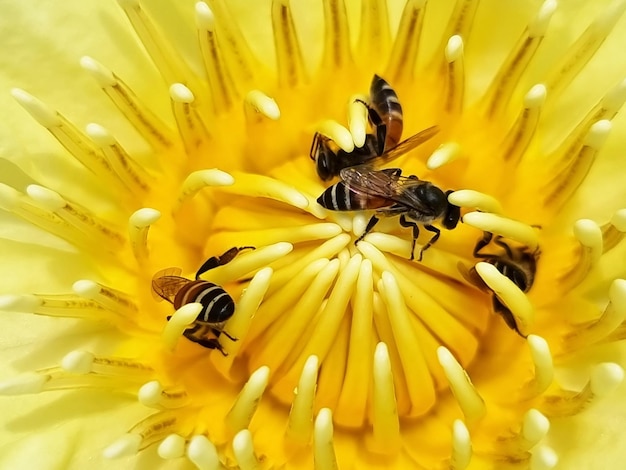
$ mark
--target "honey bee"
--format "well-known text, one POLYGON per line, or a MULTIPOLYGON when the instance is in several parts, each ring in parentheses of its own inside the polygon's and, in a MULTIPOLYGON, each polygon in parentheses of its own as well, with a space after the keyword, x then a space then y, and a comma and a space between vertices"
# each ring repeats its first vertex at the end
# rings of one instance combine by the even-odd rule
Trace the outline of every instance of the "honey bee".
POLYGON ((152 278, 152 290, 158 297, 171 303, 177 309, 186 304, 196 302, 202 304, 202 308, 192 326, 183 333, 186 338, 207 348, 219 350, 223 355, 227 355, 219 341, 219 335, 223 334, 233 341, 238 340, 223 330, 226 321, 234 314, 235 304, 231 296, 220 286, 199 278, 203 273, 232 261, 242 250, 255 248, 246 246, 246 247, 233 247, 221 255, 209 258, 196 272, 194 281, 181 276, 182 272, 181 268, 170 268, 157 272, 152 278))
POLYGON ((340 173, 341 181, 327 188, 317 199, 318 203, 329 210, 340 211, 355 211, 372 209, 377 210, 368 222, 365 231, 356 239, 355 244, 362 240, 376 225, 380 216, 399 216, 399 225, 412 229, 413 235, 410 260, 413 260, 416 241, 419 235, 419 224, 435 235, 421 248, 418 261, 422 261, 423 253, 438 240, 441 231, 431 224, 439 219, 446 229, 454 229, 460 220, 460 207, 450 204, 447 197, 452 191, 444 191, 430 182, 421 180, 416 175, 402 176, 400 168, 392 168, 377 170, 368 165, 361 165, 342 169, 340 173))
MULTIPOLYGON (((350 152, 346 152, 341 149, 333 150, 334 146, 329 138, 319 133, 315 133, 310 152, 310 158, 315 161, 318 175, 324 182, 338 175, 343 168, 364 164, 376 159, 399 144, 403 129, 403 118, 402 109, 397 94, 389 84, 378 75, 374 75, 370 88, 370 103, 361 102, 368 108, 368 119, 375 132, 367 135, 364 145, 350 152)), ((438 128, 432 127, 420 133, 418 139, 412 139, 417 145, 429 139, 437 132, 438 128)))
MULTIPOLYGON (((476 244, 473 251, 473 257, 493 265, 502 274, 513 282, 522 292, 526 293, 532 288, 535 277, 540 250, 536 249, 532 253, 527 246, 512 247, 504 241, 500 235, 495 236, 489 232, 484 232, 483 236, 476 244), (492 242, 503 250, 497 254, 480 252, 485 248, 492 242)), ((520 336, 525 337, 519 330, 513 314, 498 297, 484 282, 476 271, 475 267, 472 267, 466 276, 467 280, 484 291, 492 293, 492 301, 494 312, 501 316, 509 328, 517 332, 520 336)))

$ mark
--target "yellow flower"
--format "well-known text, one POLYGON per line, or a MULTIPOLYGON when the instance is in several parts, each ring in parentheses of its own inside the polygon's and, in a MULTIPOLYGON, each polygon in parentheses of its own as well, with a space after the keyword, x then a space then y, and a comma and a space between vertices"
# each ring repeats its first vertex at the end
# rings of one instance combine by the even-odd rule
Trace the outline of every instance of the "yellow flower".
POLYGON ((119 5, 75 3, 37 9, 16 3, 3 10, 5 53, 2 82, 30 115, 3 100, 2 223, 2 394, 1 468, 106 468, 111 458, 127 459, 125 465, 152 468, 163 460, 185 457, 201 468, 499 468, 612 468, 624 456, 619 439, 625 414, 621 339, 625 338, 626 294, 623 235, 626 230, 623 142, 624 117, 617 114, 626 98, 626 64, 619 49, 624 39, 623 2, 474 2, 310 1, 171 3, 120 0, 119 5), (373 212, 326 210, 315 201, 331 183, 321 181, 308 151, 316 131, 333 152, 350 152, 376 130, 367 125, 368 86, 377 73, 395 89, 403 109, 403 140, 432 126, 430 138, 390 164, 450 192, 446 207, 461 207, 462 220, 426 249, 434 229, 417 218, 426 208, 407 213, 404 192, 416 182, 394 189, 403 217, 385 217, 360 241, 373 212), (201 277, 225 289, 237 305, 233 316, 205 339, 193 331, 202 305, 175 299, 205 261, 234 247, 244 248, 215 262, 201 277), (416 260, 410 260, 415 228, 422 229, 415 248, 416 260), (155 301, 155 293, 175 304, 155 301))

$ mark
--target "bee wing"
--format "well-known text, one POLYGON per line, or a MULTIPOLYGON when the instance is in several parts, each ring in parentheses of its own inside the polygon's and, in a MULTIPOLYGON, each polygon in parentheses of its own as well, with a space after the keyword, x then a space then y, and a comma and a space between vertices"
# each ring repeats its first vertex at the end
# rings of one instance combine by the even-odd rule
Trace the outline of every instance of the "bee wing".
POLYGON ((341 169, 340 177, 350 190, 358 194, 392 199, 396 196, 397 180, 399 177, 400 169, 392 169, 376 170, 370 165, 365 164, 341 169))
POLYGON ((152 289, 153 297, 159 301, 163 299, 173 303, 175 296, 180 289, 190 281, 180 275, 183 271, 179 268, 168 268, 158 272, 153 276, 152 283, 152 289))
POLYGON ((376 166, 381 166, 391 161, 404 155, 418 146, 430 139, 439 132, 439 126, 433 126, 423 130, 399 143, 395 146, 375 159, 376 166))

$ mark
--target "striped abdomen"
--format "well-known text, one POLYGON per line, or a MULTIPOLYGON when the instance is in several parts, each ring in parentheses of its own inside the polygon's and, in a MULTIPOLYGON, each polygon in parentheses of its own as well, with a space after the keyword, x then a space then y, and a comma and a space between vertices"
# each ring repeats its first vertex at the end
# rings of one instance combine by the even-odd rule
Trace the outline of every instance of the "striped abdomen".
POLYGON ((381 119, 386 125, 385 151, 397 145, 401 138, 403 130, 403 111, 397 95, 391 86, 383 79, 375 74, 370 87, 370 94, 371 106, 379 115, 381 119))
POLYGON ((354 192, 350 188, 345 182, 339 182, 327 188, 316 201, 322 206, 330 210, 339 211, 354 211, 370 209, 375 209, 392 205, 392 202, 385 198, 368 195, 354 192))
POLYGON ((176 309, 188 303, 197 302, 202 304, 203 308, 197 317, 196 322, 200 322, 214 324, 223 322, 230 318, 234 313, 235 305, 233 300, 227 292, 221 287, 213 283, 203 280, 194 280, 181 287, 175 296, 173 304, 176 309))

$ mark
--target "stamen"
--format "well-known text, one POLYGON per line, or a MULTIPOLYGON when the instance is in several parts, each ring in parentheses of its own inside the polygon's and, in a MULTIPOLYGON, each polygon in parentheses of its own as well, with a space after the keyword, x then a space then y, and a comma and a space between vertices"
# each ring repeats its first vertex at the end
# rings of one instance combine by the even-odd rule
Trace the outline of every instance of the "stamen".
POLYGON ((104 449, 103 453, 103 457, 107 459, 115 459, 134 455, 139 452, 142 441, 142 436, 137 434, 126 434, 104 449))
POLYGON ((204 65, 206 71, 214 111, 219 114, 229 110, 235 101, 237 91, 233 89, 231 76, 221 57, 221 49, 217 39, 217 35, 215 31, 215 17, 210 7, 205 2, 197 2, 195 5, 196 21, 198 32, 199 43, 204 65))
POLYGON ((385 57, 388 57, 390 42, 389 21, 386 1, 382 0, 367 0, 362 3, 360 25, 359 46, 357 50, 360 55, 361 61, 366 63, 376 71, 386 64, 382 62, 385 57), (371 51, 378 51, 372 55, 371 51))
POLYGON ((160 219, 161 213, 157 210, 150 208, 143 208, 136 211, 130 216, 128 226, 129 241, 135 258, 141 266, 147 261, 149 253, 147 241, 148 233, 150 226, 160 219))
POLYGON ((583 325, 579 325, 563 338, 565 349, 569 351, 577 350, 583 347, 594 344, 606 338, 618 328, 626 319, 626 280, 621 279, 617 279, 613 281, 609 290, 609 302, 603 313, 598 319, 583 325))
POLYGON ((538 447, 532 452, 530 462, 530 470, 550 470, 556 467, 558 463, 558 456, 554 450, 549 447, 545 446, 538 447))
POLYGON ((148 143, 155 148, 167 148, 173 145, 174 139, 172 130, 142 102, 134 93, 121 79, 92 58, 86 56, 81 58, 80 65, 95 78, 99 85, 126 119, 131 123, 148 143))
POLYGON ((499 115, 509 102, 512 95, 519 83, 521 76, 534 56, 546 33, 550 21, 557 6, 557 0, 546 0, 540 8, 536 17, 531 21, 518 40, 516 45, 511 49, 506 59, 495 77, 485 98, 488 102, 487 109, 487 116, 499 115))
POLYGON ((0 395, 10 396, 15 395, 34 394, 46 391, 88 389, 106 389, 110 390, 121 389, 126 389, 129 385, 129 381, 124 378, 94 374, 77 375, 67 372, 59 367, 45 368, 32 373, 24 374, 1 381, 0 382, 0 395))
POLYGON ((554 67, 554 71, 547 84, 549 90, 555 96, 563 90, 580 72, 588 62, 595 54, 620 18, 626 8, 626 3, 620 0, 618 0, 602 9, 600 14, 579 37, 573 45, 571 45, 558 66, 554 67))
POLYGON ((201 303, 188 303, 176 310, 167 323, 166 323, 161 335, 161 339, 165 347, 171 351, 173 351, 179 339, 187 328, 193 323, 194 323, 203 307, 201 303))
POLYGON ((247 429, 243 429, 234 436, 232 443, 234 456, 238 466, 242 470, 259 470, 260 466, 259 462, 254 452, 254 447, 251 432, 247 429))
POLYGON ((202 470, 219 470, 221 466, 217 450, 214 444, 204 435, 196 435, 191 438, 187 448, 187 456, 192 463, 202 470))
POLYGON ((184 456, 185 452, 185 438, 177 434, 170 434, 160 443, 157 449, 157 452, 160 457, 164 459, 175 459, 184 456))
POLYGON ((553 207, 559 207, 566 201, 567 201, 585 179, 594 161, 597 154, 604 144, 609 135, 612 128, 611 121, 605 120, 601 120, 592 125, 584 140, 581 147, 576 149, 576 152, 563 156, 562 160, 556 163, 555 168, 558 172, 549 184, 548 193, 545 199, 545 203, 553 207))
POLYGON ((24 374, 0 381, 0 396, 14 396, 19 395, 34 394, 42 392, 46 383, 50 378, 48 375, 39 373, 30 373, 24 374))
POLYGON ((95 174, 102 183, 114 192, 124 191, 114 171, 104 157, 86 137, 69 121, 59 113, 51 109, 42 102, 21 89, 12 89, 12 95, 40 124, 46 128, 71 155, 90 171, 95 174))
POLYGON ((420 342, 416 340, 416 334, 409 318, 411 314, 407 309, 402 292, 393 274, 386 271, 382 273, 382 278, 378 285, 378 289, 385 302, 395 341, 405 373, 405 377, 412 405, 410 413, 411 416, 418 416, 424 413, 433 406, 436 396, 432 377, 420 346, 420 342))
POLYGON ((453 422, 452 439, 452 449, 450 463, 451 470, 463 470, 469 466, 473 451, 469 431, 463 422, 457 419, 453 422))
POLYGON ((47 295, 36 294, 32 295, 4 295, 0 296, 0 310, 5 311, 12 311, 52 316, 72 318, 82 318, 91 320, 110 319, 112 315, 93 300, 85 299, 73 294, 47 295))
POLYGON ((149 190, 149 186, 146 181, 146 176, 142 169, 106 129, 98 124, 92 123, 87 125, 86 129, 86 133, 99 148, 123 184, 136 193, 141 192, 145 192, 149 190))
POLYGON ((478 262, 475 267, 476 271, 487 285, 512 313, 515 319, 516 327, 520 334, 526 337, 529 333, 534 321, 534 309, 524 292, 510 279, 504 275, 492 264, 484 262, 478 262))
POLYGON ((73 289, 76 294, 82 297, 96 301, 100 305, 104 308, 112 312, 120 314, 126 313, 131 314, 136 314, 139 309, 134 300, 127 294, 123 292, 89 280, 78 280, 73 285, 73 289))
POLYGON ((446 86, 445 109, 450 113, 458 113, 462 109, 465 89, 465 76, 463 42, 462 36, 454 35, 449 39, 445 49, 445 55, 447 63, 446 86))
POLYGON ((537 84, 531 88, 524 98, 524 108, 511 129, 508 133, 502 145, 504 160, 517 165, 527 149, 534 135, 538 125, 542 106, 545 102, 547 90, 543 84, 537 84))
POLYGON ((244 102, 246 116, 249 122, 256 122, 259 118, 259 114, 274 121, 279 119, 281 114, 278 105, 275 100, 258 90, 251 90, 246 96, 244 102))
POLYGON ((246 173, 236 171, 232 173, 235 180, 233 185, 220 188, 222 191, 239 195, 254 197, 262 197, 276 200, 301 209, 310 210, 309 205, 309 201, 305 195, 293 187, 281 181, 265 176, 246 173))
POLYGON ((234 341, 227 337, 219 338, 228 357, 214 355, 216 366, 224 372, 231 366, 235 356, 236 356, 241 348, 242 341, 246 336, 253 318, 257 311, 265 295, 273 274, 273 270, 269 267, 265 267, 256 273, 237 303, 234 314, 227 322, 225 327, 230 335, 238 339, 238 341, 234 341))
POLYGON ((400 82, 411 79, 416 68, 419 54, 419 45, 421 41, 421 36, 425 10, 426 0, 408 0, 405 5, 402 13, 399 26, 395 38, 387 70, 392 82, 400 82))
POLYGON ((583 281, 589 272, 601 257, 603 249, 602 242, 602 235, 600 227, 594 222, 588 219, 580 219, 574 225, 574 235, 580 244, 575 263, 564 273, 560 277, 561 285, 569 290, 583 281))
POLYGON ((476 11, 479 1, 475 0, 457 0, 455 3, 454 9, 449 18, 448 24, 442 37, 441 43, 437 50, 438 51, 443 51, 450 37, 457 35, 463 38, 467 41, 470 35, 473 24, 476 11))
POLYGON ((499 201, 495 197, 473 190, 459 190, 452 193, 448 196, 448 201, 452 204, 464 208, 476 209, 481 212, 485 212, 497 214, 503 213, 503 209, 499 201))
POLYGON ((286 87, 293 87, 306 81, 306 76, 304 68, 304 64, 295 28, 291 11, 287 0, 272 0, 272 21, 274 36, 274 42, 277 62, 278 80, 279 86, 286 87))
POLYGON ((619 244, 623 239, 626 234, 626 209, 620 209, 614 213, 610 223, 606 224, 601 227, 602 231, 603 245, 603 253, 605 253, 619 244))
POLYGON ((196 171, 189 174, 182 184, 176 204, 173 210, 175 213, 179 210, 181 205, 192 198, 201 190, 208 187, 217 187, 234 185, 235 179, 229 174, 216 168, 196 171))
POLYGON ((172 109, 177 125, 180 137, 184 144, 188 156, 193 157, 203 155, 208 152, 205 147, 210 136, 198 113, 195 103, 195 97, 191 90, 181 83, 174 83, 169 89, 172 102, 172 109))
POLYGON ((472 384, 468 375, 447 348, 440 346, 437 350, 439 361, 448 380, 452 393, 457 401, 465 417, 466 422, 473 424, 482 418, 486 413, 486 409, 484 401, 472 384))
POLYGON ((332 420, 332 411, 328 408, 322 408, 319 412, 315 421, 314 444, 314 470, 336 470, 339 468, 336 458, 333 437, 334 430, 332 420))
POLYGON ((58 193, 45 187, 33 184, 27 187, 27 193, 42 209, 51 211, 69 224, 86 233, 88 237, 98 237, 106 242, 113 243, 118 246, 125 242, 125 237, 114 227, 109 223, 94 217, 88 209, 82 207, 75 203, 66 200, 58 193))
POLYGON ((336 121, 326 120, 318 124, 316 128, 316 131, 332 140, 343 150, 348 153, 354 151, 354 143, 351 132, 336 121))
POLYGON ((141 382, 154 375, 154 369, 150 366, 132 359, 102 356, 96 356, 89 352, 76 350, 67 354, 61 361, 61 366, 64 370, 76 374, 98 374, 112 376, 122 378, 129 381, 141 382))
POLYGON ((612 363, 600 363, 593 367, 589 381, 579 393, 565 390, 561 390, 556 394, 543 397, 542 411, 549 417, 558 417, 571 416, 579 413, 599 398, 605 397, 614 391, 624 379, 624 370, 618 364, 612 363))
POLYGON ((361 263, 355 291, 352 300, 352 319, 350 329, 349 348, 345 375, 334 418, 337 423, 344 426, 357 427, 362 426, 366 415, 367 405, 367 394, 363 391, 368 389, 371 381, 372 364, 370 360, 372 356, 371 342, 366 339, 372 335, 373 307, 373 291, 372 264, 370 260, 365 259, 361 263))
POLYGON ((223 231, 212 238, 212 243, 219 245, 230 243, 230 244, 239 245, 249 244, 253 246, 261 246, 273 244, 282 241, 294 244, 317 240, 323 240, 332 238, 343 232, 342 228, 338 225, 334 223, 319 223, 315 224, 300 225, 239 232, 231 232, 223 231))
POLYGON ((400 427, 391 364, 387 347, 384 342, 379 342, 376 346, 374 356, 372 373, 373 377, 373 408, 372 412, 373 438, 374 451, 388 453, 395 453, 399 448, 401 443, 400 434, 400 427))
POLYGON ((527 341, 534 366, 534 375, 532 379, 524 385, 520 392, 520 399, 524 400, 532 398, 541 394, 548 389, 552 382, 554 377, 554 369, 552 357, 547 341, 543 338, 533 334, 527 336, 527 341))
POLYGON ((508 436, 499 438, 496 442, 498 453, 509 456, 519 456, 526 461, 527 456, 526 452, 537 445, 548 433, 550 426, 550 421, 542 413, 535 409, 529 409, 524 415, 522 425, 520 431, 508 436))
POLYGON ((302 446, 307 445, 310 441, 313 428, 314 403, 317 381, 319 362, 318 357, 312 354, 306 361, 303 367, 297 387, 294 391, 294 396, 289 415, 289 420, 285 434, 285 438, 302 446))
POLYGON ((320 69, 328 71, 335 70, 340 70, 348 66, 352 61, 350 42, 349 24, 346 11, 344 0, 323 0, 324 17, 325 23, 323 60, 320 69))
POLYGON ((348 119, 350 131, 355 147, 361 148, 365 144, 368 119, 368 112, 367 108, 363 103, 363 101, 367 102, 367 97, 360 95, 353 95, 350 99, 348 105, 348 119))
POLYGON ((439 146, 431 155, 428 159, 426 165, 429 170, 435 170, 458 159, 461 155, 461 146, 455 142, 448 142, 439 146))
POLYGON ((178 428, 181 424, 176 414, 171 411, 164 411, 153 414, 141 421, 131 428, 128 433, 122 436, 112 444, 105 448, 103 452, 104 457, 110 459, 118 458, 135 454, 153 444, 162 440, 171 434, 176 432, 178 428))
POLYGON ((531 250, 537 249, 538 243, 538 237, 534 228, 524 223, 510 219, 494 214, 478 212, 472 212, 464 215, 463 218, 464 223, 478 229, 500 235, 506 238, 514 240, 526 246, 531 250))
POLYGON ((243 387, 235 402, 226 416, 225 422, 231 432, 234 434, 244 429, 248 428, 268 383, 270 371, 269 367, 263 366, 251 374, 249 379, 243 387))
POLYGON ((173 409, 183 407, 190 401, 186 391, 182 389, 174 389, 166 390, 162 384, 158 380, 153 380, 142 385, 139 390, 137 396, 140 403, 147 407, 173 409))

